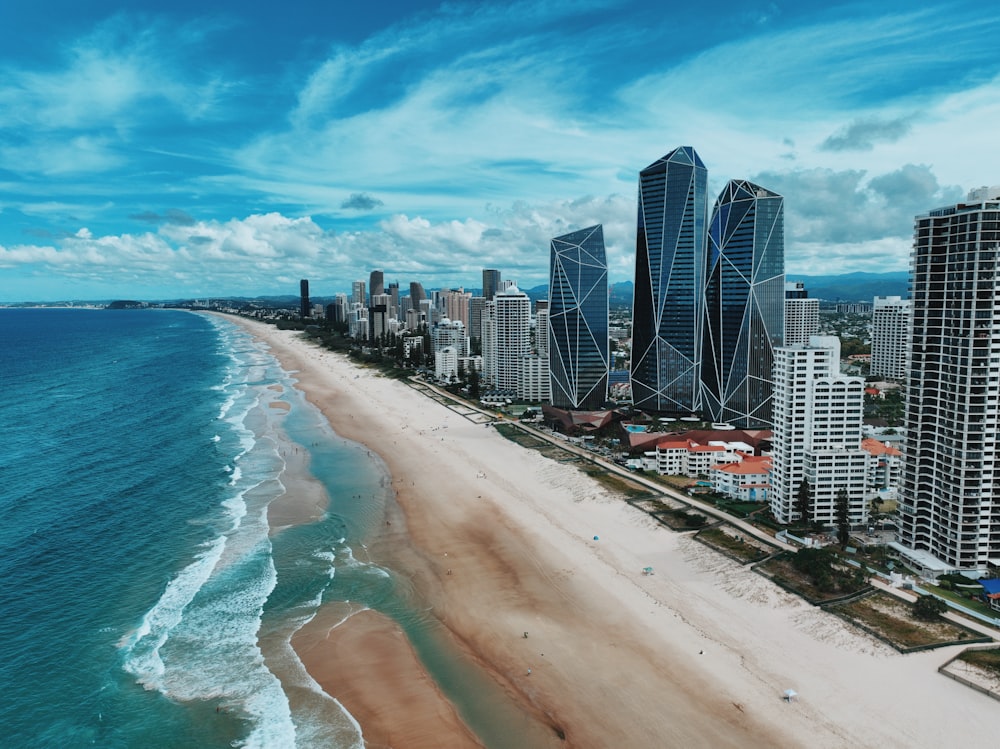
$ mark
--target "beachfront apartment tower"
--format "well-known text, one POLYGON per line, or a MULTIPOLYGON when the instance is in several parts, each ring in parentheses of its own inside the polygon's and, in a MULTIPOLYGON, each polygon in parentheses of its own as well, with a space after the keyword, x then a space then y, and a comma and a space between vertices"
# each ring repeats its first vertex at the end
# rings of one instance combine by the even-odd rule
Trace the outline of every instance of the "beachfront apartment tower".
POLYGON ((830 527, 838 524, 838 496, 844 491, 848 500, 848 520, 853 527, 867 523, 866 478, 868 454, 861 446, 862 437, 864 382, 863 378, 846 376, 839 373, 840 341, 836 336, 813 336, 809 343, 775 348, 771 492, 769 496, 772 514, 781 524, 804 520, 830 527), (811 499, 807 518, 802 518, 796 500, 802 481, 808 482, 811 499))
POLYGON ((771 426, 773 348, 783 344, 785 283, 784 263, 783 197, 744 179, 728 183, 716 202, 709 227, 701 359, 702 408, 713 421, 726 422, 741 428, 766 428, 771 426))
POLYGON ((303 278, 300 282, 300 317, 306 318, 311 316, 311 307, 309 295, 309 281, 303 278))
MULTIPOLYGON (((593 226, 552 239, 550 245, 549 305, 547 313, 548 342, 547 346, 551 404, 564 409, 594 410, 602 408, 607 400, 609 364, 608 309, 609 299, 608 274, 602 224, 593 226)), ((540 329, 537 338, 542 339, 543 335, 540 329)))
POLYGON ((906 379, 910 321, 912 305, 909 300, 905 300, 898 296, 876 297, 874 299, 872 318, 871 353, 870 374, 896 380, 906 379))
POLYGON ((906 396, 904 465, 900 490, 898 551, 911 564, 926 573, 958 570, 975 576, 1000 569, 1000 457, 997 434, 1000 423, 1000 186, 971 191, 966 201, 915 217, 910 286, 912 311, 906 396))
POLYGON ((784 332, 783 345, 803 344, 808 343, 810 337, 817 334, 819 330, 819 299, 808 298, 808 293, 803 282, 785 282, 784 318, 784 332))
POLYGON ((637 231, 634 290, 632 354, 630 376, 634 406, 643 410, 687 415, 700 409, 700 372, 702 309, 705 269, 707 209, 707 170, 692 147, 678 147, 641 171, 639 178, 637 231))
POLYGON ((491 388, 517 392, 520 360, 531 353, 530 348, 531 300, 514 285, 496 293, 493 300, 487 303, 484 319, 483 356, 486 379, 491 388))

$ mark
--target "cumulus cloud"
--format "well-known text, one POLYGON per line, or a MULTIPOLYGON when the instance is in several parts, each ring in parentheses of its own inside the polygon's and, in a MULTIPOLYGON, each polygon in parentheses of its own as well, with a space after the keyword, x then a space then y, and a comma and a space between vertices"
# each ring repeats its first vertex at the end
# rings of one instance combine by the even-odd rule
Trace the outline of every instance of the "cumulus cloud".
POLYGON ((344 200, 341 204, 341 209, 346 209, 364 211, 370 211, 375 209, 384 205, 383 201, 368 194, 364 193, 352 193, 348 199, 344 200))
POLYGON ((895 143, 910 132, 912 125, 912 117, 901 117, 893 119, 865 118, 854 120, 835 134, 828 137, 820 146, 820 150, 833 151, 869 151, 873 149, 876 143, 895 143))
POLYGON ((898 255, 880 260, 890 262, 894 269, 906 268, 914 216, 961 199, 962 191, 959 187, 941 185, 930 166, 908 164, 895 171, 869 177, 864 170, 813 169, 759 174, 754 181, 785 196, 786 265, 792 267, 801 262, 806 247, 822 248, 816 255, 817 267, 835 268, 841 271, 862 269, 857 266, 871 261, 871 257, 861 248, 885 242, 882 246, 895 248, 898 255))
POLYGON ((384 269, 388 278, 422 281, 427 287, 474 285, 484 267, 500 267, 506 277, 528 286, 547 282, 550 239, 596 223, 603 223, 611 267, 631 268, 634 239, 634 205, 633 201, 614 196, 534 205, 522 202, 505 207, 490 207, 488 220, 469 219, 440 221, 397 214, 383 220, 373 229, 349 232, 326 231, 309 217, 293 218, 278 213, 258 214, 227 221, 164 221, 167 215, 148 211, 135 218, 158 225, 157 230, 133 234, 98 236, 85 227, 51 246, 26 245, 0 249, 0 268, 71 274, 83 283, 99 284, 121 271, 123 286, 140 292, 144 288, 172 289, 156 298, 197 295, 281 293, 273 284, 283 278, 310 278, 318 293, 335 293, 376 266, 384 269))

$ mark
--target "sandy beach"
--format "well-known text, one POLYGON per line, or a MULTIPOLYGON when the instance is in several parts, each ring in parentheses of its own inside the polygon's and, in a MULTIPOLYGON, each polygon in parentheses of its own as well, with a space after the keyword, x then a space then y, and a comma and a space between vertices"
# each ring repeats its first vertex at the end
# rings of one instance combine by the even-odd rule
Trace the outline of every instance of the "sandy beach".
MULTIPOLYGON (((935 672, 958 649, 948 648, 905 656, 775 587, 765 579, 683 535, 665 529, 576 470, 505 440, 493 429, 394 381, 299 339, 296 333, 245 320, 236 320, 265 342, 340 436, 368 445, 389 467, 398 505, 390 508, 385 534, 368 549, 374 559, 408 578, 455 641, 499 685, 528 720, 537 726, 538 746, 585 747, 981 747, 993 745, 1000 704, 935 672), (790 704, 781 698, 787 688, 800 696, 790 704)), ((372 612, 350 616, 325 610, 292 641, 310 674, 358 720, 368 747, 470 747, 481 746, 428 676, 397 626, 372 612)), ((317 512, 317 496, 292 483, 289 496, 302 489, 308 496, 297 505, 292 497, 271 521, 278 526, 294 522, 298 505, 304 521, 317 512)))

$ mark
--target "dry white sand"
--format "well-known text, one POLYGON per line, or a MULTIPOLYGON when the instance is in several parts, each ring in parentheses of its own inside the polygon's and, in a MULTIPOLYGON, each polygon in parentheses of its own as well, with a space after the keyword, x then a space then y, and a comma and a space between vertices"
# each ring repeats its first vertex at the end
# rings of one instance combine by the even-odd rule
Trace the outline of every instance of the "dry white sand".
MULTIPOLYGON (((268 345, 341 435, 365 444, 388 464, 405 521, 392 525, 391 542, 375 546, 397 570, 407 573, 450 631, 538 720, 552 726, 552 746, 600 747, 723 746, 893 747, 994 746, 1000 704, 935 672, 957 648, 903 656, 687 537, 665 529, 570 466, 563 465, 507 441, 496 432, 397 382, 299 339, 298 334, 240 320, 268 345), (785 689, 795 689, 799 699, 788 704, 781 698, 785 689), (640 574, 647 565, 656 569, 651 577, 640 574)), ((356 671, 346 668, 333 675, 322 664, 338 634, 306 631, 297 646, 307 667, 331 693, 337 694, 339 681, 374 678, 366 704, 342 699, 370 737, 387 735, 394 722, 370 706, 394 660, 378 654, 381 670, 367 671, 360 651, 356 671)), ((394 747, 426 746, 427 725, 392 737, 394 747)), ((438 746, 465 745, 461 729, 438 723, 438 746)), ((398 658, 402 681, 426 681, 411 658, 398 658)), ((425 688, 440 701, 432 684, 425 688)))

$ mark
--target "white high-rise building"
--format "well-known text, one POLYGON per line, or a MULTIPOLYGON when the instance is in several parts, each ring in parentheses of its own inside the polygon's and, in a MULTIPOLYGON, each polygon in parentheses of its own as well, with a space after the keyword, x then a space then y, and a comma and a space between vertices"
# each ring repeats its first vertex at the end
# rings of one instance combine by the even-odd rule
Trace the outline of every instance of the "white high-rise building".
POLYGON ((483 355, 487 381, 492 388, 516 391, 518 387, 518 376, 521 358, 530 353, 530 341, 531 303, 528 296, 513 285, 496 293, 493 300, 487 304, 487 310, 483 322, 483 355))
POLYGON ((940 208, 916 217, 911 267, 912 333, 906 389, 906 436, 900 498, 898 551, 909 563, 927 573, 958 570, 975 576, 1000 570, 1000 457, 997 435, 1000 424, 1000 187, 973 189, 965 203, 940 208))
POLYGON ((522 357, 519 362, 518 383, 517 394, 519 399, 530 402, 550 401, 551 394, 549 361, 547 355, 530 354, 522 357))
POLYGON ((909 329, 912 306, 910 301, 897 296, 874 297, 872 320, 871 359, 870 371, 871 375, 901 380, 907 377, 907 358, 909 329))
POLYGON ((809 343, 775 348, 771 510, 778 522, 787 523, 801 519, 795 501, 802 481, 808 481, 811 498, 808 519, 829 527, 837 524, 837 500, 841 490, 847 494, 849 519, 852 525, 867 523, 868 509, 865 495, 867 454, 861 447, 863 412, 864 379, 841 375, 839 371, 840 340, 831 336, 813 336, 809 343))
POLYGON ((363 307, 367 305, 366 284, 365 280, 357 280, 352 283, 352 288, 351 303, 359 305, 363 307))
POLYGON ((469 341, 464 324, 459 320, 452 320, 445 318, 431 329, 432 350, 437 353, 447 347, 455 347, 457 357, 465 357, 469 355, 469 341))
POLYGON ((817 334, 819 327, 819 300, 809 298, 803 282, 785 282, 784 318, 784 345, 807 344, 811 336, 817 334))

